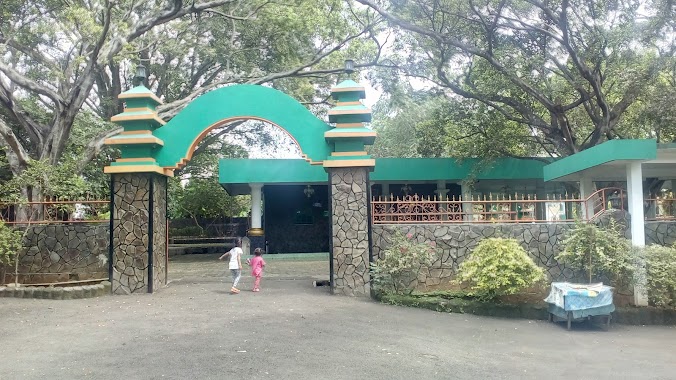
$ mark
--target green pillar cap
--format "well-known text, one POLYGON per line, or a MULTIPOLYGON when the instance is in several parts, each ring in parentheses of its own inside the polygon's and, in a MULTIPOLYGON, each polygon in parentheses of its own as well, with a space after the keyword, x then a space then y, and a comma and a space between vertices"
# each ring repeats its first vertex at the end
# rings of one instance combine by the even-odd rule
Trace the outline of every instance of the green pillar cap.
POLYGON ((365 145, 373 145, 377 133, 363 124, 371 121, 371 110, 362 103, 360 99, 365 99, 365 88, 353 80, 345 80, 331 89, 331 97, 337 101, 335 106, 328 111, 329 122, 334 124, 332 129, 323 134, 331 147, 332 153, 323 163, 324 168, 349 167, 368 167, 372 169, 375 165, 375 160, 368 155, 365 149, 365 145))
POLYGON ((131 173, 150 172, 171 176, 173 172, 164 169, 158 165, 154 157, 156 150, 163 146, 164 142, 153 134, 156 129, 166 124, 157 114, 156 109, 162 102, 152 91, 141 85, 120 94, 118 98, 125 102, 125 108, 123 112, 110 118, 112 122, 123 127, 123 132, 105 140, 103 144, 119 147, 122 157, 104 168, 104 173, 131 173))

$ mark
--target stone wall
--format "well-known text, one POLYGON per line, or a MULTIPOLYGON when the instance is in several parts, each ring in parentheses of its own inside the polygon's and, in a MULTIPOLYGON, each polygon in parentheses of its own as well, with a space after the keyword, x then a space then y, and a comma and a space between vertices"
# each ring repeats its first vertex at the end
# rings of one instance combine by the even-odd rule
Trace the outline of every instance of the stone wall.
POLYGON ((350 295, 369 295, 369 270, 368 211, 367 168, 334 168, 329 171, 331 188, 332 216, 332 245, 334 292, 339 294, 350 295))
POLYGON ((167 277, 166 260, 166 177, 155 174, 139 173, 113 175, 113 208, 112 212, 113 222, 113 262, 112 291, 117 294, 125 294, 137 292, 152 292, 165 283, 167 277), (150 251, 152 247, 152 268, 150 261, 150 251))
MULTIPOLYGON (((108 271, 109 223, 83 223, 79 224, 62 224, 31 226, 23 242, 24 249, 20 252, 19 282, 25 284, 47 283, 108 278, 108 271)), ((13 282, 14 268, 7 268, 5 282, 13 282)))
MULTIPOLYGON (((441 256, 434 264, 429 272, 421 273, 417 281, 421 287, 436 285, 454 277, 459 265, 471 252, 482 239, 493 237, 509 237, 518 240, 538 265, 544 268, 552 281, 573 280, 573 271, 556 261, 555 257, 562 249, 561 245, 566 233, 575 225, 571 223, 559 223, 557 224, 505 224, 419 225, 374 225, 372 230, 373 242, 373 255, 376 260, 388 246, 394 231, 399 230, 404 234, 411 234, 421 242, 434 241, 441 252, 441 256)), ((676 222, 646 222, 646 244, 654 244, 669 245, 676 241, 676 222)), ((625 236, 630 239, 630 234, 627 230, 625 236)), ((601 224, 608 224, 602 220, 601 224)))
POLYGON ((388 246, 394 232, 398 229, 404 234, 411 234, 421 242, 427 242, 434 241, 439 249, 440 257, 433 265, 429 273, 421 273, 418 279, 419 285, 423 287, 434 285, 453 278, 460 264, 471 252, 482 239, 494 237, 511 237, 519 241, 536 263, 545 269, 552 280, 566 280, 571 279, 573 275, 572 271, 556 261, 555 256, 561 251, 561 244, 565 234, 574 224, 485 224, 441 225, 373 225, 373 258, 379 257, 388 246))
POLYGON ((676 222, 658 221, 652 221, 647 223, 646 221, 645 230, 646 245, 655 244, 670 246, 676 242, 676 222))

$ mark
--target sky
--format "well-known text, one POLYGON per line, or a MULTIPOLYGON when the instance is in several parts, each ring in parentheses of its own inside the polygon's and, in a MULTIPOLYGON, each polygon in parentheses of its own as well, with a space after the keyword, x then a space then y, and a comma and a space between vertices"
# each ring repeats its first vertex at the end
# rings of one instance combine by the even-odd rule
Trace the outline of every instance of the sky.
MULTIPOLYGON (((254 159, 275 158, 286 159, 301 158, 300 150, 292 139, 284 132, 272 125, 266 124, 270 133, 274 136, 277 141, 277 146, 264 147, 258 146, 253 146, 245 144, 243 140, 231 135, 226 135, 226 141, 244 147, 249 153, 249 157, 254 159)), ((375 105, 382 95, 382 91, 373 86, 363 75, 358 82, 365 87, 366 97, 362 102, 366 106, 371 108, 375 105)))

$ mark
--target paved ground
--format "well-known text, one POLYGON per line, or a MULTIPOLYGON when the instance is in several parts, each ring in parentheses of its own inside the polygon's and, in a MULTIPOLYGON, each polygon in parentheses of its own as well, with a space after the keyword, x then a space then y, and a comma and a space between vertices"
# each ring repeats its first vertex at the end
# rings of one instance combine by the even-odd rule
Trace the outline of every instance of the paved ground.
MULTIPOLYGON (((676 378, 676 328, 616 326, 608 332, 585 328, 569 332, 559 325, 533 321, 497 319, 381 305, 370 301, 329 295, 326 289, 311 287, 311 279, 325 277, 328 265, 324 262, 293 262, 268 259, 268 274, 261 293, 243 292, 235 297, 226 293, 230 285, 224 281, 225 266, 210 255, 173 261, 171 265, 172 283, 155 295, 111 296, 95 299, 61 301, 0 298, 0 379, 277 379, 473 379, 506 378, 595 379, 610 378, 663 379, 676 378)), ((243 290, 251 286, 251 279, 246 277, 243 290)))

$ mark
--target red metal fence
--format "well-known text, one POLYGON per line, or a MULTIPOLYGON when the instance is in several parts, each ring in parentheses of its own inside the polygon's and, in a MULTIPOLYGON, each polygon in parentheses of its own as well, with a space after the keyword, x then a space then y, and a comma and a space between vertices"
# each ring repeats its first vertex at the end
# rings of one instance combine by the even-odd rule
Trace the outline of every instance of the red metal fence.
POLYGON ((36 224, 71 223, 100 223, 109 221, 108 213, 110 209, 110 200, 92 200, 88 199, 80 200, 70 200, 49 199, 39 202, 27 202, 21 203, 0 201, 0 219, 7 224, 15 225, 36 224))
POLYGON ((550 196, 540 200, 534 195, 515 194, 511 195, 493 195, 473 196, 468 198, 454 197, 440 199, 436 197, 422 197, 418 195, 385 198, 376 196, 371 203, 373 224, 443 223, 533 223, 560 222, 593 219, 607 209, 627 209, 627 195, 621 188, 605 188, 597 191, 585 199, 573 198, 566 196, 550 196))

